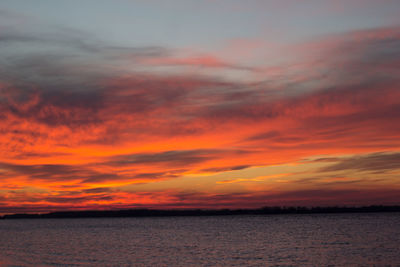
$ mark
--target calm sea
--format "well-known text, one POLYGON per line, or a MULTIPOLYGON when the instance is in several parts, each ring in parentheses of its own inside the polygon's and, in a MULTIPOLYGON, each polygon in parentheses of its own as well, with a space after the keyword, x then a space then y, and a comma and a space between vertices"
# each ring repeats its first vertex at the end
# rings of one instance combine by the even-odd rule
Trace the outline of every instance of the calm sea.
POLYGON ((400 266, 400 213, 371 213, 367 214, 330 214, 296 215, 242 216, 138 218, 72 219, 44 219, 0 220, 0 265, 5 266, 400 266))

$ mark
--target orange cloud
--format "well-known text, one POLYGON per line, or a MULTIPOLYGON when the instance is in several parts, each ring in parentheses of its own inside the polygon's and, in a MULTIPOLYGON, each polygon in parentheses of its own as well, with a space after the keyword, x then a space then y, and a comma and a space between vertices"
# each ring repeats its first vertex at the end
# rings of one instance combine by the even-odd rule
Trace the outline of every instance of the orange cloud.
MULTIPOLYGON (((296 74, 279 70, 279 81, 262 83, 241 83, 208 76, 149 73, 130 73, 122 75, 109 71, 105 65, 91 71, 73 72, 61 64, 56 67, 41 59, 34 63, 45 72, 54 71, 54 76, 30 75, 21 68, 21 73, 5 76, 10 78, 2 82, 0 94, 0 201, 3 211, 27 207, 34 209, 126 207, 137 206, 162 207, 229 206, 250 206, 265 203, 334 203, 334 195, 330 190, 328 200, 316 191, 305 191, 291 194, 282 192, 260 195, 259 190, 248 191, 240 184, 267 178, 261 174, 248 178, 226 179, 218 182, 218 186, 237 186, 237 194, 219 196, 216 192, 196 192, 196 186, 187 186, 185 193, 177 192, 174 187, 144 192, 124 191, 120 187, 147 183, 154 188, 161 182, 191 175, 208 175, 263 166, 286 164, 305 164, 303 159, 323 155, 368 154, 380 152, 388 156, 400 151, 400 127, 397 121, 400 116, 400 82, 397 68, 400 39, 395 28, 356 33, 355 41, 342 36, 317 47, 329 50, 316 65, 312 59, 297 67, 296 74)), ((375 163, 375 171, 386 164, 383 156, 360 156, 360 158, 335 163, 331 166, 314 170, 320 173, 349 171, 363 172, 375 163)), ((173 59, 158 54, 145 59, 150 64, 195 65, 216 68, 230 66, 212 55, 173 59)), ((351 203, 351 194, 356 188, 350 188, 337 198, 338 203, 351 203)), ((390 189, 386 187, 376 193, 376 200, 387 203, 395 201, 394 193, 386 201, 382 192, 390 189)), ((366 194, 356 191, 353 202, 368 203, 366 194)), ((293 193, 301 190, 291 183, 293 193)), ((400 167, 396 165, 389 170, 396 171, 400 167)), ((388 179, 394 179, 386 173, 381 173, 388 179)))

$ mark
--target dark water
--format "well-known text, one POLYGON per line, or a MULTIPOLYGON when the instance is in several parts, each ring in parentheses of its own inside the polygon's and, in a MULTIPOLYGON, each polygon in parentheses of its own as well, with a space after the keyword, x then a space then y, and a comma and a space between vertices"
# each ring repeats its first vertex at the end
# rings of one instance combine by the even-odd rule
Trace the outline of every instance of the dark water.
POLYGON ((76 219, 0 220, 0 265, 7 266, 400 266, 400 213, 372 213, 370 214, 338 214, 247 216, 142 218, 76 219))

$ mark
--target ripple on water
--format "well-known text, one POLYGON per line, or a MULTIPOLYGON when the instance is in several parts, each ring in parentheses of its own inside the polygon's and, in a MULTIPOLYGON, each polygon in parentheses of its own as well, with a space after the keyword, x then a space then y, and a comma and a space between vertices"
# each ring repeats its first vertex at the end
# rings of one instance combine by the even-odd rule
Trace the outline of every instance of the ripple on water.
POLYGON ((0 220, 0 266, 168 266, 318 266, 399 266, 400 223, 400 213, 377 213, 375 214, 344 214, 240 216, 145 218, 73 219, 9 220, 0 220))

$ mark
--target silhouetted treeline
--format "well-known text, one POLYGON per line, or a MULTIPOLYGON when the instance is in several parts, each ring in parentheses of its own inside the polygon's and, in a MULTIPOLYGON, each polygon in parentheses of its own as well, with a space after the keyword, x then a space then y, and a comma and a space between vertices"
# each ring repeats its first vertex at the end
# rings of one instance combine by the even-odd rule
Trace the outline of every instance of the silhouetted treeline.
POLYGON ((281 214, 307 214, 330 213, 351 213, 374 212, 400 212, 400 206, 366 206, 364 207, 265 207, 257 209, 181 209, 169 210, 147 209, 106 210, 78 211, 52 212, 43 214, 21 214, 3 215, 0 219, 19 219, 28 218, 32 219, 41 218, 88 218, 111 217, 156 217, 179 216, 212 216, 235 215, 258 215, 281 214))

